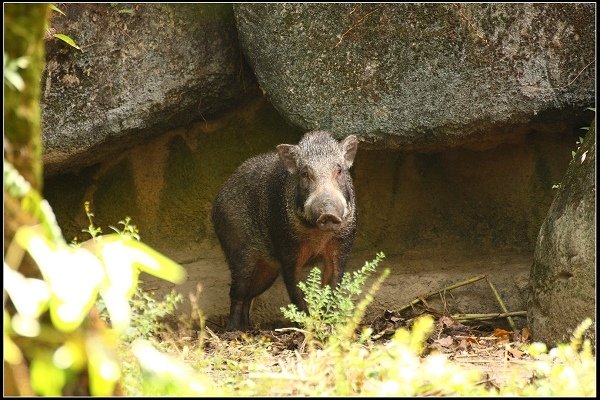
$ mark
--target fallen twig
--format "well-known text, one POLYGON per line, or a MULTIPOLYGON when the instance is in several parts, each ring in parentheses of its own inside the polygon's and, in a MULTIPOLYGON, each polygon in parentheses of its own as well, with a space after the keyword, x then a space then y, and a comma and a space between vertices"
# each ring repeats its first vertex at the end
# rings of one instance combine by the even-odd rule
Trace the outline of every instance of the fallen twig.
POLYGON ((291 331, 295 331, 300 332, 306 335, 307 331, 299 328, 291 327, 287 327, 285 328, 279 328, 275 329, 275 331, 280 332, 291 331))
POLYGON ((459 314, 451 315, 450 317, 455 320, 459 321, 474 320, 484 320, 500 318, 505 318, 513 316, 527 316, 527 311, 515 311, 513 312, 498 313, 482 314, 459 314))
MULTIPOLYGON (((497 290, 489 278, 490 277, 486 277, 486 279, 501 309, 504 313, 508 313, 508 311, 504 303, 497 290)), ((507 320, 513 332, 516 332, 516 328, 515 324, 513 320, 510 316, 506 316, 507 320)))
POLYGON ((401 312, 428 298, 434 295, 460 287, 472 283, 476 282, 482 279, 486 278, 486 275, 480 275, 469 279, 449 286, 429 293, 424 296, 420 296, 415 299, 414 300, 398 309, 397 312, 401 312))

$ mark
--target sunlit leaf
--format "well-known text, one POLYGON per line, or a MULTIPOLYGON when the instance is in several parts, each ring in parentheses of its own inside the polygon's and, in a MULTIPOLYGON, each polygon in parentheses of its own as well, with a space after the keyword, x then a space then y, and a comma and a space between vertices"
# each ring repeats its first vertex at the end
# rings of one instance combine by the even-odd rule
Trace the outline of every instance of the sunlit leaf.
POLYGON ((4 188, 14 197, 21 200, 21 206, 22 210, 39 219, 42 226, 47 237, 51 239, 54 243, 61 244, 65 244, 65 242, 53 211, 48 202, 40 196, 38 192, 30 187, 31 186, 10 163, 4 160, 4 188))
POLYGON ((4 358, 5 361, 12 365, 18 365, 23 361, 23 357, 21 352, 19 348, 12 340, 9 335, 11 327, 10 315, 4 309, 3 318, 4 326, 3 330, 4 358))
POLYGON ((139 361, 141 367, 148 373, 153 375, 152 380, 162 379, 161 378, 174 383, 178 386, 182 393, 186 393, 198 395, 206 394, 208 386, 195 372, 191 367, 183 362, 156 349, 149 341, 142 339, 136 339, 132 344, 131 349, 133 353, 139 361))
POLYGON ((18 313, 27 318, 36 318, 47 309, 48 302, 51 296, 51 293, 47 283, 39 279, 31 278, 27 278, 4 263, 4 288, 7 292, 18 313))
POLYGON ((85 350, 80 342, 75 340, 69 340, 55 351, 53 355, 53 362, 58 368, 65 369, 81 370, 85 364, 86 360, 85 350))
POLYGON ((98 238, 84 243, 83 246, 88 248, 91 244, 102 260, 105 272, 105 277, 102 284, 101 295, 110 317, 111 322, 114 328, 118 330, 122 330, 128 326, 130 322, 130 315, 131 311, 129 301, 134 292, 138 282, 139 270, 129 258, 126 248, 122 245, 122 240, 114 241, 106 241, 104 237, 98 238))
POLYGON ((417 352, 421 352, 423 347, 423 343, 429 335, 433 328, 434 323, 432 318, 428 316, 423 317, 419 318, 415 321, 413 326, 412 335, 410 335, 410 346, 413 351, 417 352))
POLYGON ((104 336, 100 334, 90 334, 86 340, 86 348, 88 356, 88 371, 90 382, 90 392, 92 396, 108 396, 113 394, 115 386, 121 375, 118 363, 116 357, 112 350, 108 347, 104 336))
POLYGON ((39 231, 39 227, 32 227, 26 226, 20 228, 15 235, 15 240, 29 252, 38 265, 52 293, 50 301, 50 314, 52 321, 59 330, 69 332, 77 328, 86 316, 97 296, 98 289, 104 275, 103 269, 99 259, 86 249, 82 248, 73 248, 63 244, 57 245, 49 241, 39 231))
POLYGON ((12 319, 12 327, 15 333, 22 336, 27 337, 36 337, 39 335, 41 328, 38 320, 35 318, 28 315, 15 314, 12 319))
POLYGON ((49 7, 50 9, 59 13, 63 15, 64 17, 65 15, 66 14, 62 11, 55 5, 51 3, 50 2, 49 7))
POLYGON ((19 198, 23 196, 31 190, 31 186, 29 182, 23 178, 17 170, 8 161, 4 160, 4 171, 3 175, 4 179, 4 188, 10 192, 11 196, 19 198))
POLYGON ((129 15, 133 14, 133 9, 129 8, 130 9, 122 9, 118 10, 118 12, 116 13, 123 14, 129 14, 129 15))
POLYGON ((23 361, 23 357, 21 352, 19 348, 11 339, 6 333, 3 336, 4 360, 11 365, 18 365, 23 361))
POLYGON ((18 69, 25 69, 29 64, 29 57, 25 56, 20 57, 16 59, 12 59, 4 52, 4 76, 5 82, 17 90, 21 91, 25 88, 25 83, 19 73, 18 69))
POLYGON ((36 394, 44 396, 60 396, 66 381, 65 371, 56 367, 52 361, 51 355, 46 352, 44 353, 38 353, 33 359, 30 366, 31 382, 33 388, 36 394))
POLYGON ((185 269, 175 262, 141 242, 136 240, 115 234, 102 236, 101 241, 101 253, 103 258, 108 254, 111 260, 121 259, 120 263, 132 265, 136 266, 142 271, 177 284, 182 283, 186 278, 186 273, 185 269))
POLYGON ((9 84, 17 90, 20 91, 24 90, 25 84, 19 73, 13 70, 4 69, 4 77, 9 84))
POLYGON ((131 319, 131 308, 128 300, 131 297, 125 292, 121 291, 109 286, 101 291, 102 298, 106 307, 112 325, 116 330, 121 331, 129 326, 131 319))
POLYGON ((80 48, 75 42, 72 38, 64 34, 54 34, 53 36, 65 42, 71 46, 77 49, 81 49, 80 48))
POLYGON ((537 356, 539 355, 547 352, 547 346, 543 343, 539 342, 535 342, 526 347, 529 354, 533 356, 537 356))
POLYGON ((26 56, 22 56, 12 61, 18 68, 23 69, 27 68, 28 67, 30 62, 30 58, 26 56))

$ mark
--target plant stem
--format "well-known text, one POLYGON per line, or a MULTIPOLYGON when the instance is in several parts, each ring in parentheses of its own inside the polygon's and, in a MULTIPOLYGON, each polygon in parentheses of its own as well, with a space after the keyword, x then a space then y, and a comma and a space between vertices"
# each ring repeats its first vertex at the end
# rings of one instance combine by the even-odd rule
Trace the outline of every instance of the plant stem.
MULTIPOLYGON (((504 303, 497 290, 489 278, 490 277, 485 277, 488 282, 491 289, 494 294, 501 309, 505 314, 508 314, 508 311, 504 303)), ((513 320, 510 316, 507 316, 507 320, 510 326, 513 331, 516 331, 516 327, 515 324, 513 320)))
POLYGON ((397 312, 401 312, 410 307, 420 302, 424 299, 428 298, 436 294, 441 293, 445 291, 451 290, 468 284, 476 282, 482 279, 486 278, 486 275, 479 275, 461 282, 457 283, 429 293, 423 296, 420 296, 416 298, 409 303, 401 307, 397 312))
POLYGON ((515 311, 513 312, 498 313, 482 314, 459 314, 451 315, 450 317, 455 320, 484 320, 500 318, 507 318, 513 316, 526 316, 528 311, 515 311))

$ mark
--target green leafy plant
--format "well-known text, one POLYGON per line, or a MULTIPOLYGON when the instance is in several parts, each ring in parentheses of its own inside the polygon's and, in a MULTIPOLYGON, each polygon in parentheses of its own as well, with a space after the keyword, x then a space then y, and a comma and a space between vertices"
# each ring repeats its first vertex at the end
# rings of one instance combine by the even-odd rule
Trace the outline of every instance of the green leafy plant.
POLYGON ((5 52, 4 54, 4 81, 11 87, 19 91, 19 92, 23 90, 25 85, 23 80, 19 72, 20 69, 25 69, 29 64, 29 58, 25 56, 20 57, 15 59, 11 59, 5 52))
POLYGON ((128 301, 137 286, 139 272, 144 271, 175 283, 181 283, 185 277, 185 270, 177 264, 129 235, 115 234, 99 236, 96 229, 88 229, 96 234, 89 240, 76 247, 68 245, 63 238, 51 208, 10 163, 4 160, 4 190, 11 198, 20 203, 22 211, 36 218, 41 224, 33 226, 20 226, 7 250, 4 263, 5 289, 13 307, 10 311, 4 308, 4 327, 5 359, 11 371, 19 371, 20 393, 57 396, 84 385, 91 395, 109 395, 115 392, 121 373, 114 351, 119 333, 128 327, 131 320, 131 308, 128 301), (103 298, 113 329, 105 328, 97 324, 93 306, 99 294, 103 298), (19 270, 25 251, 29 253, 39 270, 41 278, 24 276, 19 270), (86 375, 89 385, 80 383, 82 373, 86 375))
MULTIPOLYGON (((165 327, 163 320, 167 315, 173 315, 178 305, 183 299, 182 295, 173 290, 162 298, 162 300, 156 300, 152 295, 145 291, 141 287, 137 287, 133 295, 130 300, 131 314, 131 320, 129 325, 122 333, 122 340, 129 344, 138 338, 149 339, 158 335, 165 327)), ((109 317, 102 299, 99 299, 97 306, 103 319, 109 321, 109 317)))
MULTIPOLYGON (((576 142, 577 147, 575 151, 572 151, 572 160, 573 160, 576 154, 582 144, 583 144, 584 138, 580 136, 576 142)), ((591 126, 587 126, 585 127, 581 127, 580 129, 582 130, 589 131, 590 127, 591 126)), ((596 109, 591 107, 589 107, 585 109, 588 110, 589 110, 595 113, 596 109)))
MULTIPOLYGON (((117 11, 118 14, 122 14, 133 15, 135 10, 133 9, 135 8, 122 8, 117 11)), ((110 6, 114 8, 120 5, 120 3, 110 3, 110 6)))
MULTIPOLYGON (((381 251, 372 262, 366 262, 362 268, 351 273, 344 273, 340 284, 334 289, 327 285, 321 288, 321 272, 319 268, 313 268, 309 274, 306 282, 300 282, 298 286, 304 294, 308 310, 308 314, 300 310, 293 304, 281 308, 283 315, 291 321, 297 323, 305 329, 311 337, 323 343, 341 328, 348 325, 352 321, 357 309, 356 302, 358 296, 362 293, 363 287, 368 277, 373 273, 380 262, 386 257, 381 251)), ((386 271, 383 279, 390 272, 386 271)))
POLYGON ((71 37, 67 35, 63 34, 53 34, 53 38, 54 37, 61 40, 71 46, 79 50, 81 50, 81 49, 71 37))
POLYGON ((529 384, 522 388, 517 387, 514 383, 509 383, 506 388, 501 388, 500 395, 511 395, 515 393, 522 396, 596 396, 596 361, 590 340, 583 337, 592 324, 592 320, 587 318, 575 329, 570 343, 561 343, 549 351, 545 344, 537 342, 525 347, 525 351, 536 359, 534 366, 534 377, 529 384))
MULTIPOLYGON (((79 50, 81 50, 81 49, 71 37, 65 34, 61 33, 56 33, 52 34, 52 36, 58 39, 79 50)), ((51 10, 55 11, 64 16, 66 16, 67 15, 54 4, 50 4, 49 6, 51 10)))
MULTIPOLYGON (((174 386, 180 385, 176 379, 170 378, 170 384, 165 382, 168 378, 157 379, 153 373, 144 372, 144 358, 162 358, 163 367, 159 370, 165 372, 165 364, 176 370, 181 368, 180 363, 170 359, 166 354, 159 355, 160 350, 164 350, 164 346, 157 340, 165 330, 164 318, 169 315, 173 315, 178 305, 182 300, 182 296, 173 290, 161 300, 157 300, 147 292, 138 287, 129 301, 131 308, 131 321, 128 327, 120 333, 117 352, 123 377, 121 383, 125 394, 132 396, 147 395, 151 393, 158 394, 173 394, 182 392, 174 392, 174 386), (150 380, 154 384, 148 384, 150 380), (159 386, 158 382, 162 382, 159 386)), ((98 299, 96 306, 102 319, 109 322, 109 317, 102 299, 98 299)))
POLYGON ((50 3, 49 6, 50 9, 63 15, 64 17, 65 15, 65 13, 58 8, 55 4, 50 3))
MULTIPOLYGON (((572 156, 572 160, 574 159, 577 152, 583 143, 584 139, 583 137, 579 137, 577 141, 576 142, 577 148, 571 152, 572 156)), ((588 127, 584 128, 587 130, 590 128, 588 127)), ((582 129, 584 129, 583 127, 582 129)))

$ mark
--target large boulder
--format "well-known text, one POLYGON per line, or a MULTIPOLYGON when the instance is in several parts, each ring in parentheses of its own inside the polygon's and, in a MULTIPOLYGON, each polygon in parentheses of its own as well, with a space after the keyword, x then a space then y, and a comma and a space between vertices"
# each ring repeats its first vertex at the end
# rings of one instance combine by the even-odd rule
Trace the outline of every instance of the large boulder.
MULTIPOLYGON (((596 189, 595 184, 595 130, 591 129, 582 145, 575 154, 539 232, 530 278, 531 289, 528 308, 528 318, 534 339, 549 343, 554 343, 568 340, 573 329, 586 318, 595 318, 595 268, 596 256, 595 223, 596 219, 595 208, 596 189)), ((593 327, 589 336, 596 336, 593 327)))
POLYGON ((42 84, 43 137, 45 172, 51 174, 92 164, 123 148, 141 142, 149 136, 198 120, 203 120, 229 108, 254 87, 252 74, 246 72, 239 47, 231 4, 143 4, 134 6, 123 4, 60 4, 65 16, 54 12, 47 44, 47 62, 42 84), (72 38, 82 50, 77 50, 62 41, 52 37, 52 33, 65 34, 72 38))
POLYGON ((233 6, 241 44, 261 86, 277 109, 290 121, 305 130, 320 128, 331 130, 338 135, 358 134, 363 142, 407 149, 428 150, 470 143, 477 147, 494 145, 509 136, 533 129, 550 132, 577 129, 583 121, 578 115, 595 100, 595 4, 252 4, 248 3, 233 6))
MULTIPOLYGON (((359 149, 352 169, 360 224, 348 267, 349 272, 359 268, 381 250, 388 256, 381 268, 388 267, 392 270, 367 312, 367 319, 398 307, 430 291, 482 274, 489 274, 510 311, 525 310, 528 292, 527 285, 537 234, 555 193, 551 186, 561 180, 571 157, 569 150, 575 146, 575 138, 566 136, 547 136, 532 134, 517 142, 479 151, 458 148, 431 154, 407 153, 384 149, 359 149)), ((211 330, 226 319, 229 309, 230 273, 210 219, 212 203, 220 187, 240 164, 251 157, 274 149, 279 143, 297 143, 303 132, 288 125, 266 99, 259 97, 216 118, 161 134, 119 155, 83 169, 54 175, 45 180, 44 196, 52 206, 67 242, 77 235, 80 241, 90 239, 81 230, 90 225, 83 208, 84 201, 91 201, 95 225, 110 233, 109 226, 129 216, 137 227, 144 242, 185 266, 188 272, 188 281, 176 288, 187 300, 199 282, 203 288, 197 303, 206 315, 211 330)), ((469 313, 499 312, 498 304, 484 281, 453 291, 454 299, 448 298, 447 308, 469 313)), ((258 298, 253 306, 253 321, 264 327, 283 318, 279 308, 290 302, 284 283, 279 278, 274 286, 258 298)), ((167 292, 174 286, 142 273, 145 288, 167 292)), ((445 306, 432 299, 431 306, 441 310, 445 306)))

